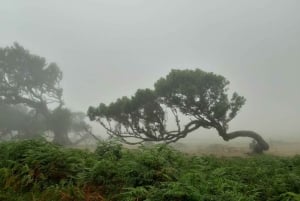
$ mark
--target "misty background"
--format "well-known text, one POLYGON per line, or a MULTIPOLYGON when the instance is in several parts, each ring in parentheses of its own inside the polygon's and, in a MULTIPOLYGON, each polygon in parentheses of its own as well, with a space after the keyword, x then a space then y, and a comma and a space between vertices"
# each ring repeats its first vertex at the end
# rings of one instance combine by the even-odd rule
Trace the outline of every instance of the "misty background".
MULTIPOLYGON (((230 89, 246 97, 247 102, 235 119, 229 123, 230 130, 254 130, 266 138, 299 139, 300 111, 299 69, 300 59, 300 1, 294 0, 215 0, 211 1, 181 0, 147 0, 64 0, 41 1, 35 0, 0 0, 0 47, 10 46, 16 41, 33 53, 44 57, 50 62, 56 62, 64 74, 62 82, 65 104, 72 109, 85 112, 89 106, 97 106, 100 102, 109 103, 122 96, 131 96, 139 88, 152 88, 155 81, 169 73, 171 69, 191 69, 198 68, 225 76, 230 82, 230 89)), ((187 140, 211 137, 223 142, 216 134, 207 136, 208 131, 202 130, 190 135, 187 140)), ((95 129, 101 132, 100 125, 95 125, 95 129)))

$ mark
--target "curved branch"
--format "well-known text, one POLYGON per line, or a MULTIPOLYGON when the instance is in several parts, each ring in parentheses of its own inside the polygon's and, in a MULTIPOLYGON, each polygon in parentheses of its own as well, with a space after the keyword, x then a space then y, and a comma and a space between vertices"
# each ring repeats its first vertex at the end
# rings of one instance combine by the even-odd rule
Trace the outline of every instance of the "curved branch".
POLYGON ((267 151, 269 148, 269 146, 267 142, 257 133, 253 131, 244 130, 241 130, 232 132, 226 133, 220 133, 219 131, 219 134, 224 140, 228 141, 234 139, 238 137, 247 137, 252 138, 255 142, 250 144, 250 148, 256 153, 262 153, 263 151, 267 151))

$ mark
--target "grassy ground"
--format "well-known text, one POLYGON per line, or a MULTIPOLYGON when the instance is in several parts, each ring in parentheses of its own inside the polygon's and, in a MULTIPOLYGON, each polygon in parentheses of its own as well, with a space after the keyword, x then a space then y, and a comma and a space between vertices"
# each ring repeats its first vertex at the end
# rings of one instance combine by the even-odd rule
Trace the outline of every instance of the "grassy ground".
POLYGON ((287 157, 267 155, 242 157, 226 157, 204 156, 185 154, 166 146, 156 146, 149 148, 142 147, 134 150, 125 149, 119 144, 112 142, 101 142, 93 152, 75 149, 59 147, 44 141, 21 141, 0 143, 0 201, 25 201, 33 200, 48 201, 52 200, 79 201, 171 201, 231 201, 235 200, 256 201, 275 201, 300 200, 300 156, 287 157))

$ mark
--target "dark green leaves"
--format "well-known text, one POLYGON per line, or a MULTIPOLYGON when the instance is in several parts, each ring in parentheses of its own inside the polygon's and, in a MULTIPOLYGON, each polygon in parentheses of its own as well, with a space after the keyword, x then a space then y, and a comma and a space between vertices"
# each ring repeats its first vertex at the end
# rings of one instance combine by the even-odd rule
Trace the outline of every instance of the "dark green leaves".
MULTIPOLYGON (((55 101, 60 103, 62 94, 62 90, 59 85, 62 78, 62 73, 56 64, 54 63, 47 64, 45 58, 37 56, 32 54, 21 46, 16 43, 12 47, 0 48, 0 85, 1 99, 7 103, 22 103, 26 104, 31 101, 38 102, 42 101, 49 102, 55 101), (21 98, 27 98, 28 102, 25 101, 21 98)), ((31 103, 30 107, 34 106, 31 103)))
POLYGON ((45 141, 20 141, 0 143, 0 200, 22 201, 41 200, 47 201, 58 200, 90 200, 131 201, 135 200, 146 201, 174 201, 178 200, 199 201, 217 201, 221 200, 230 201, 240 200, 247 201, 278 201, 299 200, 300 192, 300 176, 299 172, 300 156, 288 157, 269 156, 237 157, 232 158, 228 157, 196 156, 185 155, 165 145, 154 146, 150 148, 126 149, 114 142, 100 142, 93 153, 85 151, 59 147, 45 141))
POLYGON ((228 98, 228 87, 229 82, 223 76, 208 72, 203 71, 199 69, 193 70, 173 70, 164 78, 160 78, 155 84, 155 89, 138 89, 134 96, 130 98, 123 97, 108 105, 101 103, 98 108, 90 107, 88 113, 91 120, 98 120, 103 127, 107 130, 110 135, 119 137, 122 139, 129 137, 137 138, 146 141, 159 141, 172 142, 184 137, 190 132, 200 127, 207 128, 215 128, 223 134, 228 128, 227 123, 234 118, 245 102, 245 98, 234 92, 231 99, 228 98), (169 130, 167 128, 166 119, 173 119, 177 128, 169 130), (179 118, 184 116, 191 120, 186 124, 182 124, 179 118), (173 116, 168 118, 167 112, 173 116), (111 123, 115 123, 114 129, 111 123), (106 125, 104 120, 107 121, 106 125), (193 129, 190 129, 192 125, 193 129))
POLYGON ((227 89, 229 82, 222 76, 196 69, 197 70, 173 70, 164 78, 162 78, 155 83, 155 89, 161 101, 169 107, 176 107, 184 114, 189 116, 200 117, 206 119, 211 119, 224 122, 230 118, 227 113, 231 110, 235 110, 232 113, 236 114, 244 103, 244 98, 237 95, 237 93, 234 93, 234 98, 230 101, 228 100, 227 89))

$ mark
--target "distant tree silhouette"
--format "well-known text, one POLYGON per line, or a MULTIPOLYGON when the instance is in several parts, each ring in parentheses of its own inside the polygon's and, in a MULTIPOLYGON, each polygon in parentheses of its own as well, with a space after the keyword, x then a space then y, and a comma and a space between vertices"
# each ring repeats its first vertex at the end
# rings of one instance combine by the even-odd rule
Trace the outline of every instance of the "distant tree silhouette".
MULTIPOLYGON (((46 130, 51 130, 54 134, 54 142, 61 144, 71 144, 70 139, 68 137, 68 132, 74 124, 72 120, 76 114, 63 107, 62 93, 63 89, 59 86, 62 79, 62 73, 59 67, 54 63, 47 63, 45 58, 32 54, 27 50, 17 43, 10 47, 0 48, 0 120, 0 137, 11 133, 12 129, 20 134, 16 137, 32 137, 46 130)), ((89 126, 85 124, 86 130, 89 126)), ((81 122, 82 126, 85 123, 81 122)))

